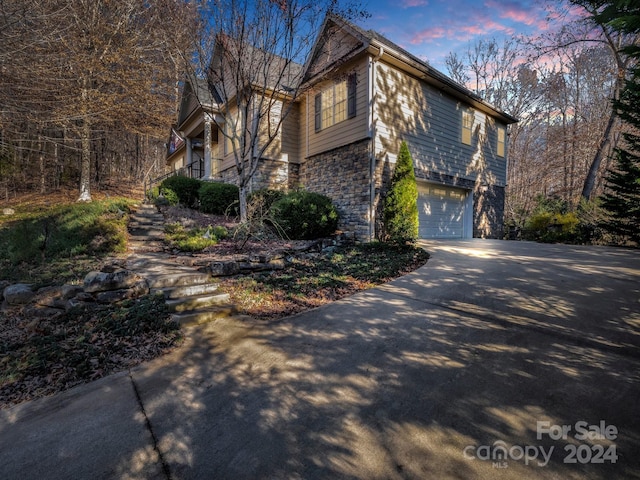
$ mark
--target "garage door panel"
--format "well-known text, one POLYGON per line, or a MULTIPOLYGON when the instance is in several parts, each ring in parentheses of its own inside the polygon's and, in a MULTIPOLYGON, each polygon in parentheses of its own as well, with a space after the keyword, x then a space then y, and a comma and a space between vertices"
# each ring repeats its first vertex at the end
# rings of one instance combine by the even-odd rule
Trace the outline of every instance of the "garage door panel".
POLYGON ((442 186, 422 185, 419 189, 419 237, 424 238, 462 238, 464 234, 464 215, 466 191, 442 186))

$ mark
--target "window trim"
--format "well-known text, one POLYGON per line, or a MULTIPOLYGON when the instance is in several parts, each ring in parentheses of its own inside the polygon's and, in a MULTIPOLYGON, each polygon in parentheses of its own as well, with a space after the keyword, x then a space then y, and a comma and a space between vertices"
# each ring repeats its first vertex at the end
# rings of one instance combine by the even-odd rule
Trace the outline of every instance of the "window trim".
POLYGON ((497 140, 496 149, 496 156, 504 158, 506 155, 506 128, 503 126, 497 126, 497 133, 496 142, 497 140))
POLYGON ((472 145, 472 134, 474 118, 474 114, 473 110, 469 109, 462 110, 461 127, 461 143, 465 145, 472 145))
POLYGON ((354 73, 347 76, 347 78, 334 83, 327 87, 321 92, 316 94, 314 98, 314 113, 315 131, 318 132, 322 130, 338 124, 348 119, 355 117, 357 113, 356 109, 357 99, 357 75, 354 73), (324 109, 331 108, 331 112, 332 118, 331 122, 323 122, 323 96, 328 94, 331 91, 332 99, 332 105, 324 109), (337 121, 335 120, 336 114, 336 107, 343 102, 346 104, 344 117, 337 121), (336 91, 343 83, 346 90, 346 94, 345 98, 336 104, 336 91))

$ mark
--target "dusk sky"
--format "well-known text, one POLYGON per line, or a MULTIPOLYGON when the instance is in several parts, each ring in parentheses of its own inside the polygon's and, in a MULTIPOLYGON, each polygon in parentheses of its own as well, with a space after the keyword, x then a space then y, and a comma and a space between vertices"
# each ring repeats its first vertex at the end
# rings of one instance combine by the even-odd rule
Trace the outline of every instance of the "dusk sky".
POLYGON ((418 57, 426 60, 434 67, 447 74, 444 61, 449 52, 454 51, 462 53, 478 39, 502 38, 516 36, 542 33, 558 25, 549 22, 548 2, 533 0, 364 0, 363 4, 372 17, 360 23, 362 27, 377 31, 418 57))

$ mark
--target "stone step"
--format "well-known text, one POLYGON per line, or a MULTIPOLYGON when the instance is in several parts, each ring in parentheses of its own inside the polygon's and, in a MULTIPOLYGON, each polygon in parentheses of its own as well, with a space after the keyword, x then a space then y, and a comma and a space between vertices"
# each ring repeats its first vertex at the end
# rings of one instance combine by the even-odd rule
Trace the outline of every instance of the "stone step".
POLYGON ((210 307, 228 304, 230 300, 229 294, 223 293, 219 293, 215 294, 204 294, 195 296, 166 300, 166 304, 169 310, 169 311, 178 313, 192 311, 210 307))
POLYGON ((130 219, 128 223, 128 228, 145 228, 149 227, 164 228, 164 220, 161 216, 159 219, 130 219))
POLYGON ((235 315, 236 311, 233 305, 219 305, 221 306, 210 307, 198 310, 173 314, 171 318, 183 327, 188 327, 210 322, 219 319, 235 315))
POLYGON ((129 230, 129 239, 132 241, 144 241, 145 239, 154 240, 159 240, 164 239, 164 232, 160 230, 151 231, 151 230, 144 231, 138 230, 129 230))
POLYGON ((210 281, 211 277, 209 274, 205 273, 181 273, 172 273, 147 276, 147 278, 150 288, 155 289, 160 289, 172 287, 178 287, 202 284, 206 284, 210 281))
POLYGON ((176 299, 214 293, 219 289, 219 283, 208 283, 204 284, 168 288, 164 288, 159 290, 167 300, 176 299))

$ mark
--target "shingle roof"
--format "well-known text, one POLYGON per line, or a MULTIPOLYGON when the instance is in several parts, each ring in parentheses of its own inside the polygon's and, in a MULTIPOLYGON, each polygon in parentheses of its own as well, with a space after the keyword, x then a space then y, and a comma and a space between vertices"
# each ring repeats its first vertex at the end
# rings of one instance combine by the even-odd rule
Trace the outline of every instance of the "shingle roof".
POLYGON ((459 84, 443 73, 433 67, 427 62, 419 58, 377 32, 373 30, 365 30, 350 22, 340 17, 333 16, 329 16, 328 20, 333 22, 342 27, 349 29, 358 36, 366 45, 381 46, 385 48, 388 53, 410 64, 430 77, 436 83, 448 88, 461 95, 467 98, 473 103, 479 104, 493 111, 503 118, 508 123, 516 123, 518 119, 500 110, 464 86, 459 84))

